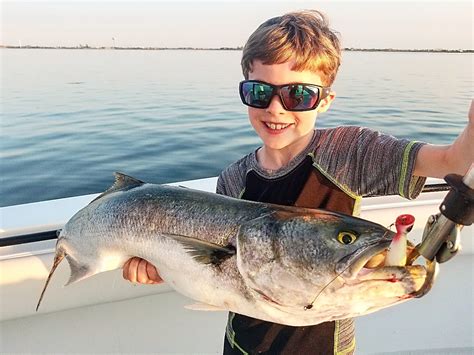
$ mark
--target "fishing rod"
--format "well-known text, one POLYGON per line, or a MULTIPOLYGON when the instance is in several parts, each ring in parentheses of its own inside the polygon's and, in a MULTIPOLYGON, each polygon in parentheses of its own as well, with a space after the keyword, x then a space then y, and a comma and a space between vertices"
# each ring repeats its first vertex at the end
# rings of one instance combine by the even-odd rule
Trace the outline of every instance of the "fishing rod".
POLYGON ((423 234, 422 241, 414 250, 410 257, 411 261, 415 260, 418 256, 422 256, 431 262, 435 260, 439 263, 443 263, 449 260, 457 254, 460 249, 460 232, 463 226, 470 226, 474 221, 474 162, 464 177, 456 174, 450 174, 445 177, 445 181, 451 186, 451 190, 445 197, 440 206, 440 213, 430 216, 426 224, 423 234))

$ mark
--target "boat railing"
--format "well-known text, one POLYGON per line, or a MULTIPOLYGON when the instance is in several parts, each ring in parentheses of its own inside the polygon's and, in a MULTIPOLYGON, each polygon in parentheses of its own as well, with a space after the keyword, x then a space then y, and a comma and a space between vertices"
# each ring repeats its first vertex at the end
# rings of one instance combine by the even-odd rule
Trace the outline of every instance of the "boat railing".
MULTIPOLYGON (((25 255, 40 254, 52 252, 58 232, 70 217, 100 194, 87 194, 89 195, 78 196, 4 207, 0 208, 0 260, 25 255)), ((442 179, 429 179, 418 199, 410 201, 397 196, 372 197, 363 199, 361 210, 361 216, 387 209, 399 209, 404 213, 409 213, 408 209, 419 208, 426 206, 432 206, 440 204, 449 187, 442 179)), ((205 191, 214 192, 217 181, 216 177, 172 183, 169 185, 179 185, 205 191)), ((424 225, 425 220, 417 223, 419 229, 424 225)), ((373 221, 384 224, 385 219, 379 219, 373 221)), ((392 222, 388 221, 387 226, 391 224, 396 216, 391 215, 392 222)), ((431 214, 437 213, 437 209, 432 209, 431 214)))

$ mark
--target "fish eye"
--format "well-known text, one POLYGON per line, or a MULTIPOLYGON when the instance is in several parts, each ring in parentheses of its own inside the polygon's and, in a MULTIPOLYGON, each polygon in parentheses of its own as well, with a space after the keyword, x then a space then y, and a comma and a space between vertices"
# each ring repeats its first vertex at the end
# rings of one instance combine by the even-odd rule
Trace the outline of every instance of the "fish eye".
POLYGON ((337 237, 337 239, 341 244, 348 245, 352 244, 356 241, 357 237, 354 233, 346 231, 342 232, 340 232, 337 237))

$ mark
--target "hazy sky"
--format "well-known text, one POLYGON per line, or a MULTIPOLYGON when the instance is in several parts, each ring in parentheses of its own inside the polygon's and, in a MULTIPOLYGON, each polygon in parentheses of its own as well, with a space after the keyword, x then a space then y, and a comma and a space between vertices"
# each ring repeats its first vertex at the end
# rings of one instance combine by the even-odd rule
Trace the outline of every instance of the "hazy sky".
POLYGON ((466 0, 432 1, 390 1, 386 0, 370 1, 272 1, 264 0, 242 1, 86 1, 10 1, 0 0, 1 10, 1 45, 62 45, 75 46, 79 44, 87 44, 91 46, 112 46, 114 37, 116 46, 201 47, 242 46, 253 30, 264 20, 292 10, 310 8, 322 10, 330 19, 331 27, 340 32, 344 47, 385 48, 424 48, 473 49, 473 10, 471 1, 466 0))

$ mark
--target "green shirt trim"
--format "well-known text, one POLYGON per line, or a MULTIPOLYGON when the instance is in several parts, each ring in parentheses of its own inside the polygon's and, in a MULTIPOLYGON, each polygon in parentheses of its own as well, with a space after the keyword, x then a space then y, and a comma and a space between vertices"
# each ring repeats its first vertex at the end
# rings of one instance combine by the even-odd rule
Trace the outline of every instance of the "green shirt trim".
POLYGON ((416 142, 412 141, 406 146, 403 154, 403 158, 401 168, 401 172, 399 184, 399 195, 403 197, 407 198, 406 194, 405 193, 405 185, 407 178, 410 178, 407 176, 410 153, 413 147, 416 142))

